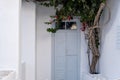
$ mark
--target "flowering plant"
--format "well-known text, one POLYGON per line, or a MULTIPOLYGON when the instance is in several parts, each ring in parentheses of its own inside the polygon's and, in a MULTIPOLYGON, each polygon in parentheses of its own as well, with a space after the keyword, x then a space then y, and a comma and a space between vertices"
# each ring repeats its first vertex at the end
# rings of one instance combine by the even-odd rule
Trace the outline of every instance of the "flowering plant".
MULTIPOLYGON (((56 12, 57 13, 53 16, 49 16, 53 19, 51 21, 47 22, 44 23, 49 24, 53 24, 51 23, 56 22, 56 26, 53 28, 48 28, 47 31, 49 32, 56 33, 57 30, 59 30, 59 28, 61 25, 60 23, 64 20, 70 20, 74 18, 74 16, 76 16, 80 17, 79 19, 82 24, 82 26, 81 30, 83 31, 87 31, 87 37, 88 47, 88 51, 87 49, 88 54, 91 53, 93 54, 91 54, 92 56, 92 60, 89 59, 90 69, 90 73, 95 74, 96 72, 96 65, 99 59, 99 46, 100 42, 99 33, 99 22, 100 16, 102 12, 104 7, 105 7, 105 4, 106 0, 35 0, 36 2, 40 2, 41 5, 48 7, 53 6, 55 8, 56 12)), ((89 58, 89 55, 88 56, 89 58)))

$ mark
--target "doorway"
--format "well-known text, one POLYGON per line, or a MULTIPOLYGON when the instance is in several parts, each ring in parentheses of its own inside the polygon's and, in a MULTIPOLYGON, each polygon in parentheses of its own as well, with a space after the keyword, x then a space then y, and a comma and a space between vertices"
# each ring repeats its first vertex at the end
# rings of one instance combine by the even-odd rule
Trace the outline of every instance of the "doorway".
POLYGON ((54 34, 53 34, 52 38, 53 39, 52 41, 53 49, 52 52, 53 50, 52 60, 53 58, 52 63, 52 80, 79 80, 80 78, 80 69, 79 71, 80 67, 80 25, 78 21, 76 20, 71 20, 73 21, 69 21, 61 22, 61 25, 58 31, 54 34))

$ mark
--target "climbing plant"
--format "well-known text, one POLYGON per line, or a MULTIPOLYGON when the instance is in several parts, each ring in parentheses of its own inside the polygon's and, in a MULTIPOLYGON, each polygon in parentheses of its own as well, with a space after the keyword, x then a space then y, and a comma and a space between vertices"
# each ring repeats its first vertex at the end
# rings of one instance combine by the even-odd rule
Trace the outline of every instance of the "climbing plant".
POLYGON ((47 31, 49 32, 56 33, 57 29, 58 31, 60 26, 61 26, 61 22, 64 20, 70 20, 75 18, 76 15, 78 19, 79 19, 82 24, 82 26, 81 30, 85 32, 86 37, 88 45, 88 51, 87 49, 89 61, 90 67, 90 73, 95 74, 96 72, 96 65, 98 62, 100 53, 99 50, 100 41, 99 32, 100 28, 99 27, 99 20, 104 7, 105 7, 105 4, 106 0, 35 0, 35 2, 37 2, 41 5, 48 7, 49 7, 53 6, 56 11, 55 15, 50 16, 52 19, 52 21, 48 22, 44 22, 47 24, 53 24, 51 23, 56 22, 56 26, 53 28, 48 28, 47 31), (90 60, 90 55, 92 55, 92 60, 90 60))

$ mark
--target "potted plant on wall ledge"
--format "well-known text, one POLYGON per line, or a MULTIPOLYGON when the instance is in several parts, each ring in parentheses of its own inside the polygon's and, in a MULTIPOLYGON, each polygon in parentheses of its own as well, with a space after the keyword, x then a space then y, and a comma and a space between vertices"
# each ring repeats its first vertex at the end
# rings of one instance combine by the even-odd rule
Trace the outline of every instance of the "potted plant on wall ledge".
POLYGON ((44 22, 47 24, 51 24, 55 22, 56 22, 56 26, 53 28, 48 28, 47 31, 49 32, 56 33, 57 29, 58 31, 60 26, 61 26, 61 22, 64 20, 71 20, 75 18, 79 19, 82 24, 82 26, 81 30, 84 31, 86 36, 88 48, 87 52, 88 54, 88 58, 90 58, 90 55, 92 55, 92 59, 89 59, 89 65, 90 65, 89 68, 91 74, 95 74, 99 72, 96 71, 96 66, 99 60, 100 53, 99 49, 100 41, 99 33, 100 29, 99 24, 100 17, 104 8, 106 4, 106 0, 35 0, 35 2, 37 2, 44 6, 49 7, 53 6, 54 7, 56 11, 56 15, 50 16, 52 19, 50 22, 44 22), (76 16, 78 17, 75 17, 76 16))

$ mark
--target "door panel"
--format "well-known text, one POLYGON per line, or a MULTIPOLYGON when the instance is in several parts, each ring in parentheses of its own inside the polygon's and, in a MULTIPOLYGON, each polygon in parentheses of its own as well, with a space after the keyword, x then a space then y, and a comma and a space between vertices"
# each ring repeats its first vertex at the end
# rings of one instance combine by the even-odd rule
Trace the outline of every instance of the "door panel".
POLYGON ((59 31, 55 34, 55 56, 65 56, 65 51, 66 53, 65 48, 65 37, 66 39, 65 35, 65 31, 61 31, 63 30, 59 31))
POLYGON ((67 76, 66 74, 67 80, 77 80, 78 76, 78 69, 77 65, 78 67, 77 62, 77 56, 67 56, 66 59, 66 72, 67 76))
POLYGON ((65 80, 65 56, 58 56, 60 57, 55 57, 55 80, 65 80))
POLYGON ((78 80, 78 52, 79 54, 78 49, 78 35, 77 30, 60 30, 56 32, 55 35, 55 42, 54 47, 55 45, 54 63, 55 63, 54 66, 54 80, 78 80))
POLYGON ((63 32, 59 31, 55 34, 55 80, 65 80, 65 32, 61 31, 63 32))
POLYGON ((73 56, 77 55, 77 51, 78 47, 77 49, 78 45, 77 47, 78 42, 77 39, 78 41, 77 36, 77 31, 75 30, 68 30, 66 34, 66 43, 67 55, 72 55, 70 56, 74 55, 73 56))

